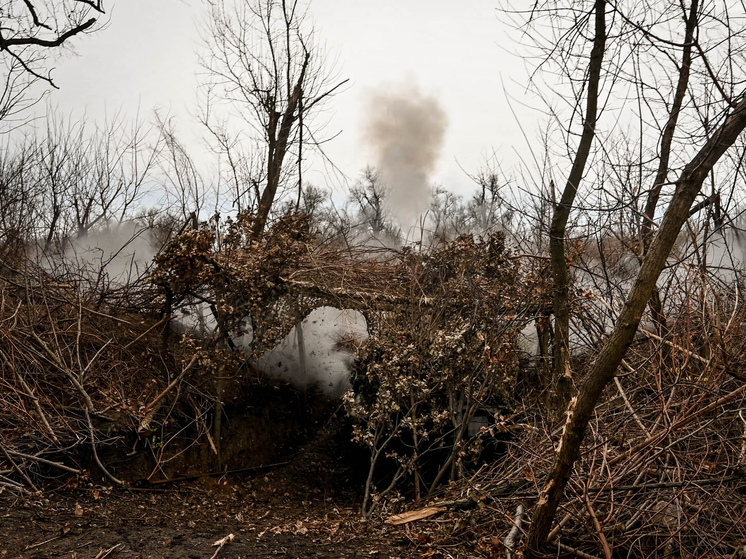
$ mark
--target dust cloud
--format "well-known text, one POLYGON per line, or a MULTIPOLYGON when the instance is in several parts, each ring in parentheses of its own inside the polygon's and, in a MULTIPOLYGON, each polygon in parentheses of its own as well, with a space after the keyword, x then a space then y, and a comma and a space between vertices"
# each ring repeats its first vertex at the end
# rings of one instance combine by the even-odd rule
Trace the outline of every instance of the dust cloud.
POLYGON ((432 192, 431 178, 440 157, 447 127, 446 113, 436 98, 423 94, 418 88, 410 85, 404 87, 380 89, 372 93, 368 101, 368 118, 364 139, 372 151, 375 165, 387 186, 387 208, 397 220, 405 233, 418 222, 420 216, 428 209, 432 192))

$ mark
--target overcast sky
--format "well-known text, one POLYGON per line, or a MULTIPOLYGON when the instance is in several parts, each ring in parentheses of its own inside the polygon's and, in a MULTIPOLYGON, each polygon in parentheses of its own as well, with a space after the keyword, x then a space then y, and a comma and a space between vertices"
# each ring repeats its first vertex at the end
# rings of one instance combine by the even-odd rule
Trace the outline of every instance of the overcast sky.
MULTIPOLYGON (((445 143, 433 181, 455 191, 468 192, 473 187, 465 173, 476 173, 494 151, 507 168, 516 164, 514 149, 525 150, 525 142, 507 104, 503 86, 520 100, 526 73, 520 60, 508 54, 513 48, 505 38, 511 30, 501 23, 494 3, 486 0, 461 0, 458 4, 448 0, 311 0, 309 13, 317 31, 317 38, 324 42, 341 78, 350 78, 349 87, 327 106, 329 120, 327 134, 342 133, 326 147, 329 155, 345 174, 354 179, 372 157, 362 138, 367 99, 374 90, 402 88, 404 84, 416 83, 423 93, 436 97, 447 114, 448 124, 445 143)), ((138 111, 146 119, 156 107, 176 116, 183 135, 200 133, 190 116, 197 106, 197 53, 199 46, 197 21, 204 13, 198 0, 109 0, 107 7, 109 26, 75 43, 76 56, 58 60, 53 75, 59 88, 49 98, 64 114, 85 112, 91 120, 120 111, 133 116, 138 111)), ((318 185, 330 185, 321 165, 313 165, 304 178, 318 185)))

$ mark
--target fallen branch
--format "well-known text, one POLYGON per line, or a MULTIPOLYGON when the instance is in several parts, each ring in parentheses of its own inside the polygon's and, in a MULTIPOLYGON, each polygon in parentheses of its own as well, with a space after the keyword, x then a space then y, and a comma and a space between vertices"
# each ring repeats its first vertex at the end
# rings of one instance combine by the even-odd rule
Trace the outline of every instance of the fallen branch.
POLYGON ((397 526, 427 518, 448 510, 448 507, 426 507, 424 508, 406 512, 401 514, 394 515, 386 519, 385 523, 391 525, 397 526))
POLYGON ((643 484, 609 487, 588 488, 588 493, 613 491, 635 491, 656 489, 673 488, 683 487, 688 485, 699 486, 715 485, 746 479, 746 472, 718 478, 712 478, 697 480, 685 480, 673 482, 663 482, 643 484))
POLYGON ((584 495, 586 508, 595 528, 603 550, 605 559, 612 559, 612 553, 600 522, 599 521, 591 502, 587 490, 584 495))
POLYGON ((142 410, 144 415, 137 432, 143 432, 148 430, 158 405, 161 401, 184 377, 192 368, 197 361, 198 355, 195 354, 180 374, 152 401, 142 410))
POLYGON ((24 548, 24 551, 29 551, 29 550, 37 548, 57 540, 61 538, 59 535, 54 537, 35 544, 29 545, 24 548))
POLYGON ((661 441, 670 433, 678 430, 687 425, 696 419, 725 404, 734 399, 746 390, 746 383, 735 390, 696 412, 677 421, 664 431, 650 437, 609 461, 608 466, 611 467, 623 461, 651 445, 661 441))
POLYGON ((504 541, 504 545, 506 549, 506 559, 511 559, 516 539, 520 531, 524 513, 524 509, 523 505, 518 505, 514 521, 513 526, 504 541))
POLYGON ((83 471, 78 469, 72 468, 61 463, 52 461, 42 458, 38 456, 26 454, 21 452, 10 449, 6 449, 9 454, 16 456, 61 469, 77 475, 83 474, 83 471))
POLYGON ((10 463, 13 469, 17 471, 26 481, 33 490, 35 492, 39 492, 38 488, 36 487, 26 473, 21 470, 20 468, 11 457, 4 445, 0 444, 0 448, 3 452, 7 459, 10 463))
POLYGON ((567 545, 561 543, 557 543, 558 547, 562 550, 569 553, 573 554, 581 559, 602 559, 600 557, 586 553, 582 551, 567 545))
POLYGON ((7 488, 11 490, 16 491, 20 494, 25 493, 23 492, 27 490, 21 485, 13 482, 14 483, 4 481, 0 481, 0 494, 7 488))
POLYGON ((94 559, 104 559, 110 555, 112 553, 117 550, 121 547, 123 547, 123 544, 119 543, 106 550, 102 550, 96 555, 94 559))
POLYGON ((555 540, 559 533, 562 529, 573 517, 572 513, 568 512, 557 524, 554 529, 552 529, 547 537, 547 543, 551 543, 555 540))
POLYGON ((85 413, 89 428, 89 432, 92 450, 95 460, 97 464, 106 477, 108 479, 118 486, 123 486, 126 484, 111 474, 101 461, 98 455, 96 446, 94 429, 88 410, 85 410, 85 413))
POLYGON ((215 559, 224 546, 228 543, 232 542, 235 537, 234 533, 230 533, 230 534, 221 539, 216 541, 213 545, 213 547, 218 546, 218 548, 215 552, 210 559, 215 559))
POLYGON ((633 407, 629 401, 618 377, 614 377, 614 381, 617 389, 625 404, 625 405, 637 424, 645 435, 649 437, 650 435, 649 431, 645 427, 641 421, 633 407))
POLYGON ((492 499, 516 493, 531 484, 527 480, 521 479, 507 482, 499 486, 494 490, 478 499, 473 497, 458 500, 437 502, 431 505, 433 507, 446 507, 449 511, 468 510, 476 507, 481 500, 486 499, 492 499))

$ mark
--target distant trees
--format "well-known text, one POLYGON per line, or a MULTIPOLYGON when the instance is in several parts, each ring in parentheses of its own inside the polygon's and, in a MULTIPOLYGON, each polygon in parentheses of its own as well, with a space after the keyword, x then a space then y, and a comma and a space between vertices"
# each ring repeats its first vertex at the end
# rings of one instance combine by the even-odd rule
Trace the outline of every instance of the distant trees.
POLYGON ((379 172, 372 167, 368 166, 364 169, 359 178, 349 191, 349 202, 350 210, 353 214, 352 219, 358 229, 356 237, 362 238, 363 242, 367 242, 369 236, 384 244, 400 237, 400 230, 392 216, 390 209, 387 205, 387 188, 379 172))
MULTIPOLYGON (((114 160, 121 155, 117 126, 98 138, 97 155, 91 159, 91 149, 97 143, 85 145, 88 139, 82 136, 84 124, 70 125, 52 116, 44 139, 27 137, 17 145, 5 143, 0 149, 0 243, 8 247, 7 243, 40 235, 49 246, 62 229, 84 231, 98 221, 116 215, 121 207, 114 206, 128 198, 125 182, 114 184, 110 174, 120 161, 114 160), (97 174, 98 178, 93 182, 88 180, 97 174)), ((0 120, 5 122, 7 130, 17 125, 12 119, 22 116, 25 109, 39 101, 43 91, 34 89, 39 82, 56 87, 46 63, 52 53, 68 45, 74 37, 93 30, 104 9, 102 0, 7 0, 0 5, 0 120)), ((125 204, 128 208, 135 199, 130 198, 125 204)))
POLYGON ((655 296, 656 283, 686 220, 718 199, 717 188, 741 177, 743 149, 741 138, 746 125, 745 54, 742 8, 723 2, 611 3, 603 0, 559 5, 541 1, 528 11, 512 11, 527 18, 543 75, 565 95, 559 100, 570 108, 565 112, 537 82, 536 91, 547 100, 558 126, 557 142, 547 145, 555 176, 564 172, 567 178, 551 182, 553 208, 549 236, 554 293, 553 379, 559 402, 569 401, 564 429, 555 460, 536 505, 529 535, 527 557, 536 557, 547 540, 552 520, 578 456, 585 431, 603 389, 613 378, 635 334, 648 303, 660 322, 661 307, 655 296), (578 221, 589 231, 600 217, 620 212, 626 231, 639 238, 630 244, 640 262, 640 271, 600 351, 580 377, 572 369, 569 347, 569 325, 573 313, 572 276, 568 263, 568 242, 574 242, 571 224, 581 211, 590 212, 578 221), (699 204, 693 205, 707 184, 712 190, 699 204), (573 395, 573 381, 582 379, 578 391, 573 395))
MULTIPOLYGON (((0 144, 0 261, 21 267, 24 257, 43 261, 48 269, 64 265, 57 272, 79 276, 86 267, 86 278, 94 278, 113 257, 131 254, 132 250, 121 251, 146 229, 152 227, 153 237, 148 232, 139 241, 138 263, 129 263, 141 273, 152 250, 147 241, 159 234, 162 243, 174 226, 175 209, 158 163, 165 149, 153 129, 138 122, 115 119, 97 127, 82 121, 74 122, 51 113, 35 135, 30 133, 14 141, 5 136, 6 143, 0 144), (108 235, 97 235, 106 230, 108 235)), ((177 228, 184 223, 179 218, 177 228)))
POLYGON ((430 208, 426 216, 425 226, 431 237, 430 244, 452 239, 459 235, 468 234, 482 235, 510 229, 512 212, 505 204, 499 192, 501 185, 497 176, 493 174, 474 176, 477 183, 477 190, 467 199, 443 187, 434 188, 430 208))

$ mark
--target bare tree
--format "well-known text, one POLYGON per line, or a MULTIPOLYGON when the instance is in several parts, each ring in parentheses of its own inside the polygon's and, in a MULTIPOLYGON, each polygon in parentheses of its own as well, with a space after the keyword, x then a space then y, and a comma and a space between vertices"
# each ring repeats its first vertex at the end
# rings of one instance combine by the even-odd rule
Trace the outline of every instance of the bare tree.
POLYGON ((319 144, 319 128, 312 120, 322 106, 346 81, 337 81, 324 64, 323 56, 305 22, 305 14, 298 0, 211 0, 205 34, 207 53, 201 61, 206 71, 207 103, 202 119, 218 145, 218 149, 227 159, 239 209, 252 209, 256 214, 252 235, 260 236, 281 189, 295 185, 302 190, 303 147, 319 144), (241 143, 226 120, 221 121, 214 113, 215 104, 228 105, 229 113, 249 126, 255 150, 263 155, 247 162, 239 147, 241 143))
POLYGON ((52 112, 48 115, 45 128, 35 134, 28 134, 14 143, 8 141, 0 150, 0 240, 25 245, 38 242, 43 249, 62 248, 70 237, 82 237, 95 228, 132 219, 140 211, 144 197, 152 192, 155 163, 161 147, 157 138, 152 141, 149 129, 137 121, 130 125, 118 117, 94 129, 83 121, 74 123, 52 112))
POLYGON ((41 50, 57 48, 65 44, 70 38, 90 30, 95 24, 98 18, 90 17, 92 13, 104 14, 103 4, 101 0, 6 0, 0 8, 0 49, 20 62, 26 70, 51 83, 51 77, 39 75, 34 65, 39 60, 41 50))
POLYGON ((463 197, 437 186, 433 191, 433 197, 427 215, 427 224, 430 230, 430 237, 429 244, 433 245, 438 242, 452 239, 468 231, 467 217, 465 211, 463 197))
POLYGON ((0 120, 8 121, 39 100, 44 91, 34 88, 38 81, 56 88, 46 61, 51 53, 67 46, 73 37, 95 30, 99 15, 105 14, 102 0, 6 0, 0 4, 0 51, 4 55, 0 64, 0 89, 0 120))
MULTIPOLYGON (((726 156, 740 149, 738 140, 746 127, 746 102, 743 30, 735 23, 744 17, 743 8, 724 2, 665 2, 644 4, 596 0, 565 5, 539 1, 526 13, 530 25, 542 31, 529 36, 548 38, 541 46, 541 68, 562 84, 549 90, 562 94, 569 116, 538 87, 535 91, 547 101, 561 131, 561 143, 555 144, 555 177, 566 164, 567 180, 552 182, 563 187, 556 192, 549 240, 554 284, 553 309, 555 321, 553 373, 561 403, 572 394, 572 381, 580 380, 579 388, 567 407, 565 423, 554 464, 545 481, 532 520, 526 557, 536 557, 546 542, 554 515, 579 455, 586 428, 605 386, 613 379, 652 297, 652 314, 660 320, 661 308, 655 297, 656 284, 685 223, 696 212, 718 200, 713 191, 695 205, 706 181, 715 182, 714 177, 738 177, 743 153, 730 159, 726 156), (567 246, 596 231, 599 216, 624 215, 616 231, 621 242, 634 231, 634 223, 642 224, 639 243, 629 243, 636 251, 641 266, 608 335, 602 333, 602 349, 579 375, 572 370, 569 327, 574 305, 567 246), (622 189, 614 194, 614 184, 622 189)), ((610 235, 597 236, 600 244, 610 235)))
POLYGON ((586 166, 593 142, 598 114, 598 100, 602 68, 606 39, 606 1, 596 0, 593 12, 595 16, 593 42, 588 68, 586 102, 580 139, 566 184, 559 201, 556 205, 550 227, 550 251, 554 288, 554 315, 555 319, 553 377, 560 406, 564 407, 569 400, 572 388, 572 379, 569 346, 570 300, 570 281, 565 252, 565 237, 567 224, 586 166))
POLYGON ((370 237, 385 244, 391 240, 400 237, 401 232, 398 226, 394 221, 386 204, 387 187, 377 171, 372 167, 368 166, 363 171, 360 178, 350 189, 349 196, 349 203, 351 210, 354 214, 354 221, 358 229, 356 237, 363 236, 362 242, 367 242, 370 237))
POLYGON ((196 220, 205 207, 210 191, 187 148, 179 138, 174 124, 172 120, 156 114, 156 121, 164 147, 160 152, 160 164, 165 185, 165 194, 169 210, 176 213, 183 223, 196 220))

